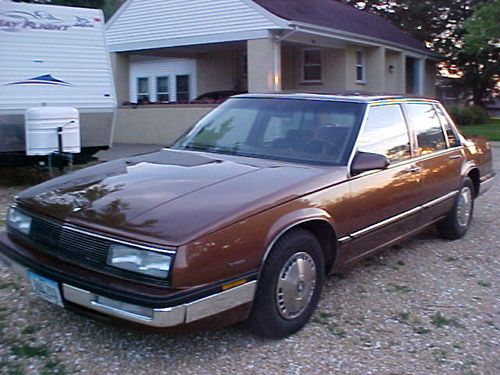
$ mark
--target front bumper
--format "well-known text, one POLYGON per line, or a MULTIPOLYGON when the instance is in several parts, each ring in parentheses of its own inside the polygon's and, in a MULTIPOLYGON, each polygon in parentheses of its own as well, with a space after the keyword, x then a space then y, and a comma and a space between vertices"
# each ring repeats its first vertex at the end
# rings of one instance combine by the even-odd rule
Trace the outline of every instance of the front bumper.
MULTIPOLYGON (((170 327, 193 322, 212 316, 253 301, 255 293, 257 282, 253 280, 238 286, 188 302, 169 307, 158 308, 138 305, 109 298, 66 283, 59 283, 63 302, 68 302, 93 311, 143 325, 154 327, 170 327)), ((17 262, 0 252, 0 261, 12 269, 15 273, 27 280, 29 268, 17 262)))

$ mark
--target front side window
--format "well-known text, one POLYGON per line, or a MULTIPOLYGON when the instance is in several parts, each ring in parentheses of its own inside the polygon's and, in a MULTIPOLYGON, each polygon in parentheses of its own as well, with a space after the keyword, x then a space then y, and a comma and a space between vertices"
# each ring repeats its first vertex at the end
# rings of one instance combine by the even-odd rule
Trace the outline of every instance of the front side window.
POLYGON ((366 105, 359 103, 320 101, 293 99, 232 98, 228 100, 200 121, 191 132, 177 142, 174 148, 288 161, 306 163, 337 165, 346 165, 352 149, 366 105))
POLYGON ((424 103, 412 103, 407 105, 408 112, 417 140, 417 144, 421 155, 429 154, 441 150, 446 149, 447 145, 445 136, 439 119, 433 105, 424 103))
POLYGON ((322 80, 322 57, 320 49, 308 49, 303 51, 303 81, 308 82, 318 82, 322 80))
POLYGON ((165 77, 157 77, 157 101, 162 103, 169 102, 169 80, 167 76, 163 76, 165 77))
POLYGON ((385 105, 381 106, 372 107, 369 111, 365 127, 358 141, 358 150, 362 152, 376 153, 386 156, 390 163, 394 163, 406 160, 411 158, 411 154, 410 139, 407 126, 400 105, 385 105))
POLYGON ((176 98, 178 102, 186 102, 190 100, 189 79, 189 75, 177 75, 176 78, 176 98))
POLYGON ((138 78, 137 81, 137 99, 138 103, 147 102, 149 102, 149 79, 147 78, 138 78))
POLYGON ((360 50, 356 51, 356 81, 359 82, 364 82, 366 81, 365 74, 365 55, 364 51, 360 50))

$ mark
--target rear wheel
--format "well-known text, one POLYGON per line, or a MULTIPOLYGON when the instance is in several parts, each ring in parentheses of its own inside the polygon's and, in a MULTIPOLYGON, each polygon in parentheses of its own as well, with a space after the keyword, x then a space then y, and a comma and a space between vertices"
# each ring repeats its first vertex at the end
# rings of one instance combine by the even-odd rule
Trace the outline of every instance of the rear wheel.
POLYGON ((301 329, 309 320, 317 306, 321 293, 325 269, 323 252, 319 243, 313 234, 303 229, 296 229, 284 235, 273 247, 263 267, 254 303, 247 324, 252 331, 261 336, 269 338, 282 338, 290 335, 301 329))
POLYGON ((438 223, 438 230, 441 236, 446 239, 453 240, 461 238, 465 235, 470 225, 472 219, 474 204, 474 186, 472 180, 467 177, 464 181, 457 196, 453 207, 449 214, 442 221, 438 223))

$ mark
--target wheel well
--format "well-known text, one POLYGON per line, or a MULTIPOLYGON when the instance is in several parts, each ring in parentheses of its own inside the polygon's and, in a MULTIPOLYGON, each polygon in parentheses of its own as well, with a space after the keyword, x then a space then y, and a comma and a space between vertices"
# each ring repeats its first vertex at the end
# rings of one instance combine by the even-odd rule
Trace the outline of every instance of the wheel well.
POLYGON ((473 169, 468 173, 468 177, 472 180, 474 187, 474 195, 476 198, 479 194, 480 186, 480 174, 478 169, 476 168, 474 169, 473 169))
POLYGON ((311 232, 318 240, 324 253, 325 259, 326 272, 329 272, 335 263, 336 259, 337 251, 337 238, 336 234, 330 224, 322 220, 312 220, 300 224, 290 229, 298 228, 302 228, 307 230, 311 232))

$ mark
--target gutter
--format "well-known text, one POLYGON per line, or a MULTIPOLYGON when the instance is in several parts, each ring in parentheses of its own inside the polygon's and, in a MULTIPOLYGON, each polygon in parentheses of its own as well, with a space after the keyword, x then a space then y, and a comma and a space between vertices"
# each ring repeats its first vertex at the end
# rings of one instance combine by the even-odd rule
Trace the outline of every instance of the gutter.
POLYGON ((394 47, 401 52, 404 50, 414 52, 418 58, 422 58, 427 57, 436 60, 442 60, 441 56, 430 50, 427 52, 411 47, 391 42, 381 39, 367 36, 363 36, 359 34, 343 31, 326 27, 295 21, 290 21, 289 25, 293 30, 293 32, 300 31, 320 36, 332 37, 332 36, 341 38, 348 41, 358 43, 362 43, 374 46, 378 46, 382 45, 394 48, 394 47))
POLYGON ((291 30, 287 33, 281 36, 276 36, 274 40, 275 43, 279 43, 286 40, 287 38, 288 40, 291 36, 299 31, 298 26, 293 25, 291 30))

